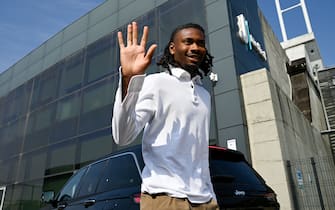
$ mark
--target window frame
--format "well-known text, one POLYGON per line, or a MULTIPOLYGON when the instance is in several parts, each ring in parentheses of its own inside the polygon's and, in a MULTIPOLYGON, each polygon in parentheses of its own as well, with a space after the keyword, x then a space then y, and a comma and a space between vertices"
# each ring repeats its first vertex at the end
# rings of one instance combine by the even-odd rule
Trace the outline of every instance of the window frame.
POLYGON ((83 176, 85 176, 88 169, 88 167, 85 167, 81 169, 74 173, 74 175, 70 177, 70 178, 62 188, 58 194, 55 200, 58 202, 56 203, 69 202, 70 202, 76 199, 77 197, 78 192, 80 189, 80 187, 83 176), (73 181, 74 178, 78 176, 80 176, 77 182, 76 181, 76 185, 77 183, 75 191, 73 194, 71 199, 67 200, 60 200, 61 197, 63 192, 68 185, 70 185, 71 181, 73 181))
MULTIPOLYGON (((135 153, 133 152, 122 152, 124 153, 114 155, 108 158, 107 157, 108 161, 105 170, 103 174, 100 178, 99 182, 96 189, 96 193, 102 193, 110 191, 111 190, 100 191, 99 190, 100 185, 103 180, 101 179, 105 177, 106 169, 107 169, 109 165, 109 161, 111 161, 113 159, 119 158, 121 157, 130 155, 130 156, 134 162, 139 176, 142 181, 142 176, 140 166, 137 158, 135 153)), ((112 189, 112 190, 116 190, 121 189, 123 188, 120 188, 116 189, 112 189)))

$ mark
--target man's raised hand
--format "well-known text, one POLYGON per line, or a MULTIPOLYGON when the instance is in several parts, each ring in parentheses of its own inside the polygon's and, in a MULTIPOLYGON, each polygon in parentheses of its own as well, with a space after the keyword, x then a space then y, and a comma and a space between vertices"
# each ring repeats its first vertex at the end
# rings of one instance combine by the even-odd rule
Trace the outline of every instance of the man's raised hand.
POLYGON ((151 45, 147 51, 145 50, 148 38, 148 33, 149 29, 146 25, 143 29, 143 34, 139 44, 138 43, 138 27, 136 22, 132 22, 131 24, 128 24, 127 31, 127 41, 126 46, 123 39, 122 32, 118 32, 118 40, 120 48, 120 59, 122 70, 122 75, 125 79, 129 79, 135 75, 144 74, 146 69, 150 64, 155 50, 157 46, 156 44, 151 45))

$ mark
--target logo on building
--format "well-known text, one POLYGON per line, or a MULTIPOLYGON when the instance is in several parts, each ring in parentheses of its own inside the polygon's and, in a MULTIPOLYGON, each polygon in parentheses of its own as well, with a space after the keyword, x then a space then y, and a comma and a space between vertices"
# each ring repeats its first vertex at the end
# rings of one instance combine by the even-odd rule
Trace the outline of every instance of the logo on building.
POLYGON ((250 33, 248 21, 246 19, 243 14, 241 14, 237 16, 238 36, 243 43, 247 45, 249 50, 255 49, 256 52, 261 56, 263 60, 267 60, 266 52, 263 49, 261 45, 258 41, 257 42, 251 33, 250 33))

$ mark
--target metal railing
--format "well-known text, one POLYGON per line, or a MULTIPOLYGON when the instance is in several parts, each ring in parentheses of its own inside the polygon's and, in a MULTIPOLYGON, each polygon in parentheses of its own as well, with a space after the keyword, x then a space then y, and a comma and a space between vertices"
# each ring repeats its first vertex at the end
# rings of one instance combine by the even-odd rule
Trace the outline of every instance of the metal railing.
POLYGON ((296 210, 333 210, 335 207, 335 167, 332 156, 326 156, 322 157, 312 157, 307 159, 301 160, 287 160, 287 166, 288 178, 290 179, 291 197, 292 197, 293 205, 296 210))

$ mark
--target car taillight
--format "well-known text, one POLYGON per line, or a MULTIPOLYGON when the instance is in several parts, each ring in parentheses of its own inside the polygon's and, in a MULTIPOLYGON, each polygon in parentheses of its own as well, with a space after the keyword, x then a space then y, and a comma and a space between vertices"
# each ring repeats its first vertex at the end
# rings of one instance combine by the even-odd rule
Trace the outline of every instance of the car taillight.
POLYGON ((263 195, 265 196, 264 197, 270 201, 272 201, 276 202, 277 201, 276 194, 274 193, 267 193, 263 195))
POLYGON ((141 199, 141 194, 134 194, 133 197, 134 202, 138 204, 140 203, 141 199))

